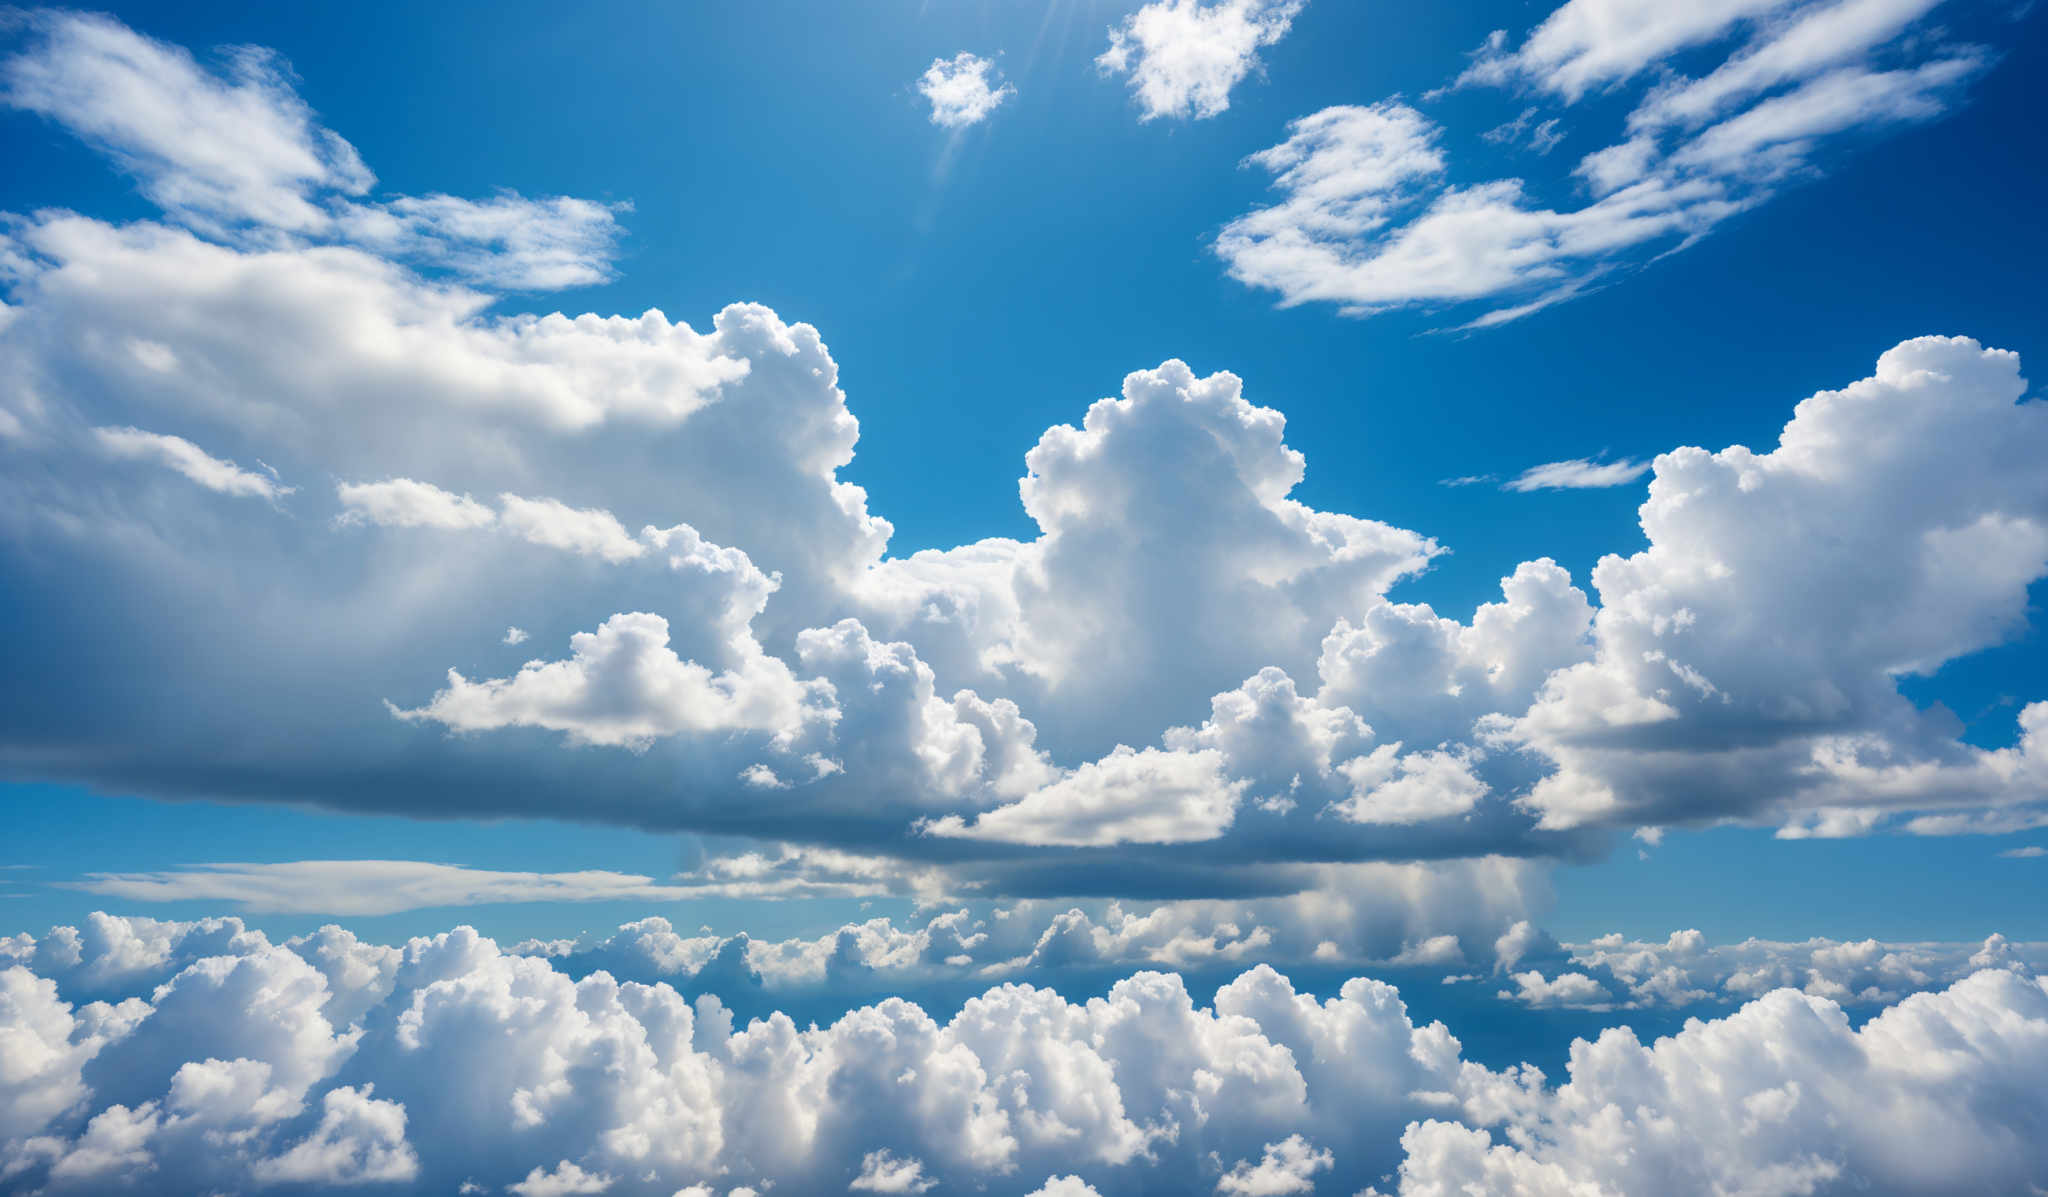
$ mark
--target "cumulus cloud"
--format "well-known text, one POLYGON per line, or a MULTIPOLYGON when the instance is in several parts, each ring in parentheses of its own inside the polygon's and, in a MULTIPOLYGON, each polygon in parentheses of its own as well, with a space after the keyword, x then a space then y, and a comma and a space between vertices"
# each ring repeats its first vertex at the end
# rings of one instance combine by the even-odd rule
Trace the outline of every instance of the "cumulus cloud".
POLYGON ((1874 940, 1842 941, 1820 938, 1794 942, 1748 939, 1738 943, 1712 944, 1698 930, 1680 930, 1661 941, 1633 941, 1615 933, 1581 944, 1505 943, 1498 952, 1498 965, 1515 985, 1500 996, 1536 1005, 1553 1005, 1592 1009, 1682 1007, 1745 1001, 1772 990, 1789 988, 1846 1005, 1869 1006, 1893 1004, 1910 994, 1944 988, 1981 969, 1997 968, 2032 976, 2044 962, 2044 945, 2015 943, 1996 933, 1980 943, 1891 943, 1874 940), (1521 972, 1510 971, 1526 961, 1538 966, 1521 972))
MULTIPOLYGON (((1766 201, 1786 181, 1821 169, 1848 134, 1933 118, 1949 110, 1990 61, 1987 51, 1916 27, 1938 0, 1750 0, 1706 6, 1657 0, 1567 0, 1516 45, 1504 30, 1492 35, 1453 85, 1532 89, 1546 102, 1570 107, 1587 95, 1656 74, 1662 82, 1640 89, 1622 137, 1584 155, 1571 173, 1591 192, 1583 202, 1559 203, 1545 180, 1456 178, 1441 150, 1438 125, 1401 100, 1325 109, 1292 123, 1288 140, 1246 160, 1271 172, 1281 200, 1228 223, 1214 244, 1232 278, 1277 293, 1283 305, 1327 301, 1354 315, 1410 306, 1491 305, 1463 325, 1481 328, 1520 318, 1584 292, 1615 271, 1696 242, 1724 220, 1766 201), (1676 73, 1673 56, 1704 53, 1720 46, 1720 65, 1699 80, 1676 73)), ((1525 144, 1542 156, 1574 130, 1545 106, 1524 106, 1517 116, 1480 134, 1494 144, 1525 144)))
MULTIPOLYGON (((1135 372, 1030 448, 1018 489, 1029 532, 890 557, 890 525, 845 477, 860 431, 821 333, 756 305, 729 306, 701 329, 665 316, 491 316, 491 296, 355 245, 233 236, 151 221, 111 224, 55 210, 16 221, 0 367, 10 469, 0 473, 0 565, 41 635, 10 661, 22 683, 0 695, 0 769, 154 795, 297 801, 413 814, 552 815, 755 839, 894 862, 918 894, 1281 901, 1362 877, 1364 865, 1446 861, 1410 875, 1445 922, 1407 915, 1379 960, 1439 934, 1485 943, 1440 879, 1497 875, 1489 913, 1527 905, 1531 875, 1499 859, 1593 852, 1610 830, 1742 819, 1801 834, 1994 831, 2041 820, 2040 749, 2048 706, 2023 707, 2014 744, 1979 750, 1898 694, 1896 681, 1992 644, 2022 626, 2026 586, 2044 571, 2041 419, 2008 355, 1961 340, 1913 340, 1884 355, 1875 378, 1803 403, 1775 452, 1675 450, 1653 461, 1642 553, 1605 560, 1586 587, 1550 560, 1523 562, 1469 614, 1400 601, 1396 589, 1447 550, 1428 536, 1298 498, 1308 462, 1244 379, 1171 360, 1135 372), (275 462, 282 477, 338 480, 294 495, 290 520, 115 459, 80 429, 176 427, 214 463, 275 462), (514 667, 492 641, 507 626, 533 630, 534 658, 514 667), (150 661, 111 687, 91 663, 150 661)), ((1261 161, 1289 178, 1304 220, 1345 235, 1381 226, 1443 169, 1434 131, 1414 110, 1384 104, 1311 119, 1261 161)), ((804 867, 675 883, 802 888, 804 867)), ((826 869, 818 885, 870 884, 826 869)))
POLYGON ((2016 358, 1960 338, 1921 338, 1886 352, 1872 377, 1801 402, 1772 451, 1682 449, 1658 457, 1641 519, 1650 547, 1626 557, 1607 556, 1593 572, 1600 595, 1595 657, 1552 674, 1528 714, 1500 724, 1502 737, 1540 750, 1560 765, 1524 801, 1549 824, 1620 818, 1656 826, 1658 810, 1733 815, 1776 810, 1791 832, 1824 833, 1872 827, 1902 810, 2038 803, 2044 707, 2022 710, 2018 745, 1989 752, 1956 743, 1938 713, 1921 712, 1897 691, 1896 676, 1923 672, 2007 637, 2024 617, 2026 586, 2048 566, 2048 487, 2017 455, 2048 447, 2048 410, 2024 396, 2016 358), (1679 770, 1687 773, 1683 803, 1671 788, 1679 770), (1757 652, 1760 635, 1779 647, 1757 652))
POLYGON ((1082 1002, 1024 984, 987 987, 943 1020, 895 997, 804 1029, 779 1012, 741 1024, 718 998, 591 972, 578 981, 543 958, 509 954, 466 928, 375 950, 334 928, 315 941, 272 946, 259 936, 130 979, 143 995, 84 1002, 29 955, 0 969, 0 1162, 9 1185, 60 1193, 144 1188, 173 1195, 291 1183, 319 1189, 375 1183, 391 1192, 652 1193, 799 1190, 918 1192, 939 1186, 1070 1197, 1162 1190, 1276 1194, 1357 1190, 1391 1173, 1400 1192, 1730 1190, 1776 1193, 2019 1191, 2048 1165, 2032 1127, 2045 1115, 2036 1078, 2048 1052, 2048 987, 2019 971, 1991 968, 1896 1003, 1856 1027, 1834 1001, 1781 988, 1647 1046, 1622 1027, 1576 1043, 1561 1085, 1525 1064, 1496 1070, 1467 1059, 1449 1027, 1416 1024, 1393 986, 1358 978, 1316 998, 1263 965, 1240 974, 1199 1005, 1174 973, 1135 973, 1082 1002), (381 967, 333 968, 341 955, 381 967))
POLYGON ((389 527, 425 527, 454 530, 490 525, 496 518, 496 512, 466 495, 455 495, 427 483, 401 478, 369 483, 340 483, 336 493, 344 513, 338 518, 347 523, 367 523, 389 527))
POLYGON ((1206 4, 1198 0, 1153 0, 1110 30, 1110 45, 1095 61, 1105 74, 1126 76, 1144 122, 1163 117, 1200 119, 1214 116, 1228 109, 1230 92, 1249 74, 1262 68, 1258 51, 1283 39, 1304 0, 1222 0, 1206 4))
POLYGON ((1001 81, 1001 72, 993 60, 964 51, 949 59, 935 59, 917 81, 917 90, 931 105, 930 119, 933 124, 950 129, 959 129, 981 122, 1006 100, 1017 93, 1014 85, 1001 81))

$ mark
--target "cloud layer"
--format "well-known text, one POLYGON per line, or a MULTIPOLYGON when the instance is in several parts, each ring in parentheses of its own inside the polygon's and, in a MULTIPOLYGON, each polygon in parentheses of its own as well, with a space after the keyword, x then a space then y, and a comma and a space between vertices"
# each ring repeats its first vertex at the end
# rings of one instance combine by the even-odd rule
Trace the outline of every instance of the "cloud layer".
MULTIPOLYGON (((1237 900, 1311 895, 1369 865, 1442 861, 1494 876, 1524 905, 1530 876, 1501 859, 1588 853, 1620 829, 1747 821, 1795 835, 2009 830, 2042 822, 2048 705, 2024 706, 2004 747, 1966 745, 1946 712, 1917 708, 1897 686, 2023 629, 2028 585, 2048 571, 2048 422, 2010 354, 1957 336, 1912 339, 1883 354, 1870 376, 1799 402, 1774 447, 1677 448, 1650 461, 1641 550, 1603 559, 1586 585, 1545 557, 1522 562, 1469 614, 1398 601, 1397 588, 1447 550, 1428 534, 1301 501, 1308 462, 1246 380, 1171 360, 1133 372, 1026 453, 1018 494, 1034 533, 890 557, 890 525, 844 477, 860 431, 820 331, 758 305, 731 305, 701 328, 665 316, 495 315, 492 296, 396 244, 345 235, 331 160, 287 149, 327 144, 280 74, 220 71, 100 18, 36 17, 6 68, 14 97, 111 152, 153 195, 189 174, 217 220, 166 200, 165 220, 114 224, 54 209, 6 225, 7 298, 0 329, 0 567, 12 616, 41 633, 19 649, 0 712, 0 772, 149 794, 316 803, 424 815, 554 816, 729 835, 891 863, 923 893, 1237 900), (222 105, 270 104, 271 114, 201 161, 169 152, 156 125, 69 79, 106 76, 201 118, 222 105)), ((1385 105, 1318 115, 1260 160, 1286 177, 1303 219, 1354 232, 1388 220, 1384 198, 1440 169, 1427 121, 1385 105)), ((493 261, 534 264, 541 249, 488 231, 519 223, 392 199, 493 261)), ((1623 484, 1642 464, 1575 461, 1540 467, 1514 485, 1623 484)))
POLYGON ((897 998, 804 1030, 781 1014, 740 1025, 719 999, 592 973, 579 980, 463 929, 389 948, 363 943, 337 927, 278 946, 230 921, 180 925, 98 919, 91 935, 12 941, 0 978, 0 1173, 9 1185, 56 1193, 380 1186, 381 1191, 662 1194, 795 1188, 914 1193, 938 1184, 1012 1193, 1353 1191, 1390 1173, 1400 1193, 1718 1191, 1769 1193, 2019 1191, 2048 1173, 2036 1126, 2048 1112, 2035 1079, 2048 1060, 2048 988, 2022 972, 1993 966, 1884 1010, 1857 1029, 1834 1002, 1782 989, 1648 1046, 1620 1028, 1576 1045, 1561 1085, 1526 1066, 1497 1071, 1467 1060, 1448 1027, 1414 1023, 1393 986, 1361 978, 1318 1000, 1264 965, 1243 973, 1200 1006, 1174 973, 1135 973, 1083 1003, 1023 984, 987 988, 943 1022, 897 998))

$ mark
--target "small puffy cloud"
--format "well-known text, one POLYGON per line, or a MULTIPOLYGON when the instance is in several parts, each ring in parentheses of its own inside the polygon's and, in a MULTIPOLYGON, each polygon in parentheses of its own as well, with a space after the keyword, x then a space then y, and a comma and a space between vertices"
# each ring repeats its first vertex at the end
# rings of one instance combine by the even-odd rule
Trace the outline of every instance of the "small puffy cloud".
POLYGON ((1330 1169, 1335 1159, 1332 1152, 1317 1148, 1298 1134, 1265 1146, 1260 1162, 1240 1161, 1218 1180, 1215 1192, 1233 1197, 1281 1197, 1314 1192, 1314 1174, 1330 1169))
POLYGON ((516 626, 509 626, 501 639, 501 643, 510 646, 515 646, 525 642, 530 638, 529 633, 516 626))
POLYGON ((949 129, 959 129, 979 123, 1016 92, 1015 86, 1001 81, 1001 73, 993 60, 964 51, 949 59, 935 59, 917 81, 917 90, 931 105, 931 123, 949 129))
POLYGON ((861 1161, 859 1174, 848 1186, 850 1190, 883 1194, 920 1194, 935 1188, 938 1181, 925 1178, 923 1162, 915 1158, 900 1158, 885 1149, 867 1153, 861 1161))
POLYGON ((1583 973, 1567 972, 1547 979, 1540 971, 1531 970, 1511 976, 1517 987, 1514 991, 1502 991, 1500 997, 1516 999, 1531 1005, 1603 1010, 1612 1008, 1611 996, 1603 985, 1583 973))
POLYGON ((2048 855, 2048 849, 2038 845, 2030 845, 2003 851, 1998 854, 2001 858, 2018 859, 2037 859, 2048 855))
POLYGON ((1101 1197, 1097 1190, 1074 1175, 1048 1177, 1044 1185, 1032 1192, 1028 1197, 1101 1197))
POLYGON ((343 523, 365 523, 388 527, 422 527, 455 530, 488 526, 496 519, 496 512, 466 495, 456 495, 427 483, 396 477, 382 482, 337 484, 337 497, 344 511, 339 518, 343 523))
POLYGON ((293 492, 294 488, 282 485, 271 475, 244 470, 232 462, 213 457, 188 440, 177 436, 147 432, 133 427, 101 427, 93 430, 97 444, 107 455, 122 459, 150 462, 174 471, 206 489, 227 495, 262 498, 272 500, 293 492))
POLYGON ((613 1179, 609 1174, 587 1172, 573 1161, 563 1160, 553 1170, 536 1166, 523 1181, 507 1186, 506 1191, 517 1197, 573 1197, 580 1195, 605 1193, 612 1187, 613 1179))
POLYGON ((392 710, 401 719, 436 722, 461 733, 525 725, 563 732, 578 743, 635 746, 688 732, 754 730, 770 735, 794 735, 817 713, 807 702, 811 692, 774 659, 751 662, 742 671, 719 673, 678 656, 669 645, 669 621, 655 614, 630 612, 612 616, 595 631, 571 636, 572 656, 566 660, 529 662, 513 677, 474 682, 451 670, 447 686, 422 707, 392 710))
POLYGON ((1514 478, 1502 483, 1502 489, 1519 492, 1555 489, 1590 489, 1620 486, 1633 481, 1650 470, 1652 464, 1627 459, 1611 462, 1603 462, 1586 458, 1547 463, 1529 468, 1514 478))
POLYGON ((1165 117, 1200 119, 1214 116, 1228 109, 1231 90, 1249 74, 1261 68, 1258 51, 1283 39, 1304 0, 1153 0, 1110 30, 1110 45, 1095 61, 1104 74, 1125 75, 1144 121, 1165 117))
POLYGON ((1370 754, 1347 761, 1341 770, 1352 784, 1352 795, 1331 808, 1349 821, 1372 824, 1406 824, 1464 814, 1474 808, 1488 791, 1485 783, 1473 774, 1469 758, 1442 750, 1401 754, 1399 743, 1380 746, 1370 754))
POLYGON ((1081 766, 1073 774, 1012 804, 982 813, 970 823, 951 815, 925 825, 928 834, 1040 845, 1103 846, 1127 843, 1176 843, 1214 839, 1230 827, 1246 782, 1229 780, 1222 772, 1222 755, 1216 751, 1178 752, 1120 747, 1104 759, 1081 766))

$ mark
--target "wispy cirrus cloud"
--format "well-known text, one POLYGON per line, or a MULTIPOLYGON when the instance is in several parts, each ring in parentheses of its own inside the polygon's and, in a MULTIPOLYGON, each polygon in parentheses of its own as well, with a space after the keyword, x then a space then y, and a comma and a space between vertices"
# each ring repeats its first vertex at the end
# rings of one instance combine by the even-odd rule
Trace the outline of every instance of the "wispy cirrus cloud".
POLYGON ((1507 89, 1538 101, 1481 134, 1489 142, 1526 145, 1541 157, 1569 135, 1608 143, 1582 156, 1564 179, 1460 178, 1441 149, 1442 127, 1405 100, 1329 108, 1294 121, 1284 142, 1245 160, 1273 172, 1278 201, 1228 222, 1213 244, 1232 278, 1277 294, 1283 306, 1325 301, 1354 316, 1407 307, 1489 306, 1459 326, 1490 328, 1576 297, 1608 275, 1694 243, 1731 217, 1765 203, 1782 186, 1823 169, 1856 136, 1935 118, 1952 109, 1993 59, 1990 51, 1921 25, 1938 0, 1751 0, 1710 6, 1659 0, 1568 0, 1517 44, 1504 30, 1493 35, 1451 86, 1507 89), (1631 87, 1639 91, 1622 133, 1582 126, 1577 103, 1591 94, 1631 87), (1697 79, 1675 73, 1672 56, 1719 46, 1720 64, 1697 79), (1652 87, 1638 85, 1656 69, 1665 73, 1652 87))
POLYGON ((1501 484, 1503 489, 1516 492, 1527 492, 1550 489, 1589 489, 1619 486, 1635 481, 1651 469, 1651 463, 1626 459, 1604 462, 1590 457, 1545 463, 1528 469, 1501 484))

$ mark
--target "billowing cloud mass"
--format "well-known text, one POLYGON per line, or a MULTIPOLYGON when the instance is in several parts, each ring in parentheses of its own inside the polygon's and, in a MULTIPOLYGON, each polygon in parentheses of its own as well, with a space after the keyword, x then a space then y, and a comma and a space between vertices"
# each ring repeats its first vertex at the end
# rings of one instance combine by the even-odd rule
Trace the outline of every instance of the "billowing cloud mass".
POLYGON ((1304 3, 1298 0, 1153 0, 1110 30, 1110 45, 1095 61, 1104 74, 1125 75, 1144 122, 1163 117, 1198 119, 1215 116, 1229 108, 1230 91, 1248 75, 1261 67, 1258 51, 1283 39, 1304 3))
POLYGON ((2048 987, 2021 968, 1994 964, 1885 1008, 1858 1026, 1830 999, 1781 988, 1649 1045, 1621 1027, 1575 1044, 1565 1076, 1475 1063, 1445 1024, 1418 1025, 1393 986, 1360 977, 1319 999, 1261 964, 1200 1002, 1174 972, 1136 972, 1082 1002, 1025 984, 994 984, 942 1016, 895 997, 804 1029, 782 1013, 742 1022, 720 998, 588 971, 578 979, 540 956, 511 954, 466 928, 385 948, 335 927, 278 945, 230 920, 178 925, 101 918, 89 928, 0 941, 0 1172, 9 1188, 57 1193, 323 1191, 677 1194, 785 1191, 923 1192, 941 1187, 1021 1194, 1356 1192, 1381 1183, 1402 1194, 1740 1192, 1766 1194, 2022 1192, 2048 1174, 2040 1069, 2048 1066, 2048 987))
POLYGON ((958 129, 981 122, 1016 91, 1013 85, 1001 81, 1001 73, 993 60, 963 51, 949 59, 935 59, 917 81, 917 90, 931 105, 930 119, 933 124, 950 129, 958 129))
POLYGON ((1325 301, 1358 315, 1397 308, 1487 305, 1466 327, 1497 325, 1575 296, 1620 269, 1695 242, 1724 220, 1764 202, 1783 184, 1824 167, 1856 135, 1934 118, 1953 108, 1992 55, 1920 22, 1940 0, 1748 0, 1704 5, 1684 0, 1568 0, 1516 44, 1504 30, 1494 33, 1453 85, 1529 92, 1539 103, 1480 135, 1499 145, 1525 143, 1541 155, 1577 134, 1581 99, 1660 75, 1661 81, 1638 88, 1621 136, 1603 127, 1567 179, 1475 178, 1454 171, 1439 123, 1398 97, 1367 106, 1334 106, 1292 122, 1287 140, 1246 160, 1272 173, 1279 200, 1226 224, 1213 246, 1233 278, 1276 293, 1283 305, 1325 301), (1697 78, 1680 73, 1673 59, 1712 54, 1720 64, 1697 78))
MULTIPOLYGON (((33 17, 4 69, 15 99, 116 155, 166 217, 115 224, 56 209, 11 219, 0 375, 0 568, 14 617, 40 633, 15 645, 0 710, 0 774, 153 795, 296 802, 410 814, 562 817, 715 835, 724 847, 691 879, 620 879, 622 887, 746 886, 847 896, 879 884, 900 896, 1296 903, 1298 912, 1358 910, 1324 891, 1383 877, 1404 896, 1363 956, 1384 959, 1442 936, 1490 938, 1541 900, 1539 857, 1595 851, 1619 829, 1742 821, 1796 835, 2007 830, 2042 823, 2048 706, 2029 694, 2003 747, 1965 744, 1945 711, 1919 709, 1897 686, 2023 630, 2028 586, 2048 571, 2048 421, 2010 354, 1957 336, 1904 341, 1863 380, 1800 402, 1774 447, 1679 448, 1651 460, 1641 548, 1578 579, 1547 557, 1522 562, 1469 614, 1400 601, 1399 588, 1448 549, 1427 534, 1300 500, 1309 464, 1251 381, 1172 360, 1134 371, 1027 452, 1018 493, 1032 533, 890 557, 890 525, 846 479, 860 432, 821 332, 759 305, 728 306, 700 328, 664 315, 495 315, 487 268, 456 271, 395 243, 344 234, 333 147, 278 73, 223 74, 102 18, 33 17), (109 92, 53 82, 110 72, 203 115, 223 103, 276 109, 190 162, 109 92)), ((1441 172, 1433 132, 1415 111, 1386 105, 1321 113, 1261 161, 1286 175, 1303 219, 1334 230, 1378 227, 1392 196, 1441 172)), ((162 870, 95 881, 253 903, 301 901, 262 872, 162 870)), ((1622 481, 1636 461, 1543 466, 1530 485, 1622 481)), ((418 873, 434 901, 462 902, 481 877, 418 873)), ((489 218, 463 243, 533 265, 489 218)), ((1078 928, 1046 951, 1093 944, 1078 928)))

